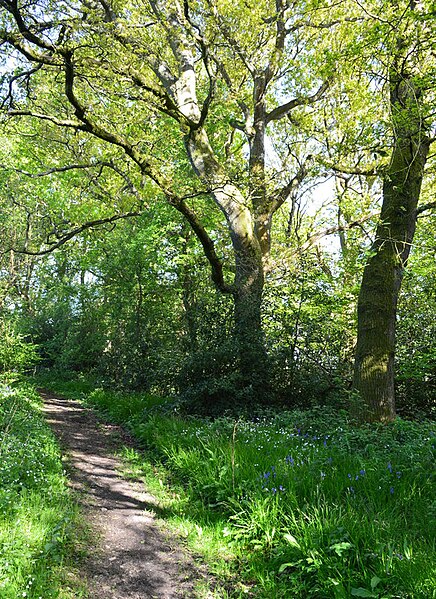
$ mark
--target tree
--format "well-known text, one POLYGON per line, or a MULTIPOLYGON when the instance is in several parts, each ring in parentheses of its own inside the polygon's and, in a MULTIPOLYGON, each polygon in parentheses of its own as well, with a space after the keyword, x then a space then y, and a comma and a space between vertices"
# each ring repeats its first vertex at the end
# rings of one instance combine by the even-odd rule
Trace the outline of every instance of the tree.
POLYGON ((389 96, 392 142, 390 161, 383 175, 383 201, 378 225, 368 261, 365 267, 358 300, 358 329, 354 373, 354 387, 359 392, 362 403, 358 409, 361 419, 387 421, 395 418, 395 338, 398 300, 404 272, 412 246, 419 212, 418 204, 431 142, 431 130, 434 106, 434 28, 434 15, 426 3, 417 4, 407 1, 399 7, 390 5, 391 18, 384 26, 377 22, 377 32, 384 32, 383 41, 387 49, 387 87, 389 96))
POLYGON ((5 97, 9 116, 38 119, 73 132, 81 138, 91 136, 113 146, 115 159, 122 162, 121 152, 133 162, 142 177, 151 181, 141 193, 151 195, 159 192, 185 218, 197 236, 210 263, 214 284, 234 299, 234 338, 238 351, 243 387, 255 387, 258 394, 268 387, 261 316, 261 304, 270 247, 272 218, 309 172, 310 153, 296 149, 300 137, 307 139, 312 108, 321 100, 330 85, 333 63, 328 54, 327 37, 330 28, 340 28, 345 20, 343 7, 335 20, 330 5, 321 3, 290 3, 285 0, 264 0, 248 10, 245 2, 163 2, 152 0, 139 8, 136 3, 99 0, 54 3, 34 2, 30 5, 13 0, 1 0, 3 23, 0 38, 12 51, 8 62, 15 65, 7 81, 5 97), (223 265, 213 241, 190 201, 200 194, 208 194, 225 217, 234 257, 234 280, 229 284, 225 279, 223 265), (281 158, 279 168, 272 168, 266 158, 267 130, 279 125, 281 158), (187 159, 199 182, 192 184, 187 159))

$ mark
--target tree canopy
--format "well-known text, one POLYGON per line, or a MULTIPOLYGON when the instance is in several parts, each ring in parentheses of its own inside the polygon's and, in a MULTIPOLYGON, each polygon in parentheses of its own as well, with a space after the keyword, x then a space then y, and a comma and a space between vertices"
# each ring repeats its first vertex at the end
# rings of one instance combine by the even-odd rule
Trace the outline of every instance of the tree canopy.
MULTIPOLYGON (((25 330, 43 345, 48 364, 62 358, 68 368, 91 367, 116 374, 121 382, 187 392, 209 407, 227 398, 243 406, 276 401, 311 402, 349 388, 354 354, 354 387, 359 395, 358 418, 388 420, 395 416, 395 346, 398 299, 418 220, 435 208, 429 191, 434 178, 435 92, 435 14, 431 2, 371 3, 288 0, 132 2, 93 0, 64 2, 0 0, 0 32, 2 64, 3 155, 1 161, 3 253, 2 296, 9 312, 26 311, 25 330), (88 339, 90 352, 78 349, 88 339)), ((431 232, 427 239, 430 253, 434 245, 431 232)))

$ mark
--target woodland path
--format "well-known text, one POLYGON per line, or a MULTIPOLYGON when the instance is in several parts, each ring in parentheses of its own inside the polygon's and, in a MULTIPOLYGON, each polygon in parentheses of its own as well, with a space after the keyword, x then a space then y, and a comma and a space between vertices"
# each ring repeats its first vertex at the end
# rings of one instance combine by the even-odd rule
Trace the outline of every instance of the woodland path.
POLYGON ((119 473, 122 464, 113 454, 120 442, 129 445, 129 436, 119 427, 101 423, 93 413, 76 401, 63 399, 46 392, 41 392, 44 402, 44 410, 47 420, 60 442, 69 464, 68 472, 72 487, 78 492, 79 501, 85 517, 95 535, 90 555, 85 561, 82 573, 89 583, 89 599, 175 599, 196 597, 194 586, 195 580, 202 578, 192 559, 173 536, 162 532, 153 517, 153 506, 157 505, 155 498, 146 492, 140 482, 125 481, 119 473))

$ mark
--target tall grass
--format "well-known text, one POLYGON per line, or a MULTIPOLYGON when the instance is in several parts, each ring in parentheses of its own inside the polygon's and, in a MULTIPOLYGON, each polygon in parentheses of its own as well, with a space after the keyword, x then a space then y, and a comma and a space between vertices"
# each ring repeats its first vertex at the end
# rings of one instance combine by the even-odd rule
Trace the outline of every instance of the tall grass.
POLYGON ((86 596, 83 586, 74 575, 75 565, 73 561, 77 556, 77 512, 69 492, 57 443, 40 413, 40 399, 30 387, 22 385, 14 389, 0 383, 0 598, 5 599, 16 599, 24 597, 31 599, 43 599, 56 598, 71 599, 86 596))
POLYGON ((434 427, 430 422, 407 422, 399 419, 390 425, 355 428, 344 415, 322 409, 273 414, 254 421, 222 419, 209 421, 179 416, 169 408, 156 408, 156 400, 145 396, 129 396, 97 390, 87 394, 87 401, 117 421, 125 423, 145 447, 143 454, 125 450, 137 473, 141 472, 159 496, 158 512, 173 521, 207 557, 211 564, 221 563, 221 570, 230 580, 225 596, 238 596, 337 599, 353 597, 432 599, 436 597, 436 580, 434 463, 436 442, 434 427))

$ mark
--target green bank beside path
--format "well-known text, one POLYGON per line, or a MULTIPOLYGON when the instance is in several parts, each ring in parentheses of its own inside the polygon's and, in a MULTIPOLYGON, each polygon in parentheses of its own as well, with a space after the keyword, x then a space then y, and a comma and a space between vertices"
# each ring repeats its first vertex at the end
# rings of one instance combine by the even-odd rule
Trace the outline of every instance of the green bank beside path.
POLYGON ((76 599, 86 596, 84 587, 76 575, 84 532, 79 526, 77 508, 69 490, 58 444, 43 417, 40 398, 31 386, 17 383, 12 387, 2 383, 0 389, 0 599, 52 599, 76 599))
POLYGON ((370 425, 356 429, 344 415, 322 409, 271 414, 251 420, 221 418, 213 421, 183 416, 175 405, 147 395, 115 393, 93 388, 84 382, 61 383, 45 381, 53 390, 82 399, 112 421, 126 425, 142 445, 143 451, 123 450, 127 469, 135 476, 142 475, 147 486, 159 499, 158 514, 187 539, 191 547, 201 554, 222 584, 216 596, 229 597, 349 598, 354 597, 433 599, 436 595, 435 550, 436 504, 434 491, 436 440, 434 425, 430 421, 410 422, 399 419, 390 425, 370 425))

